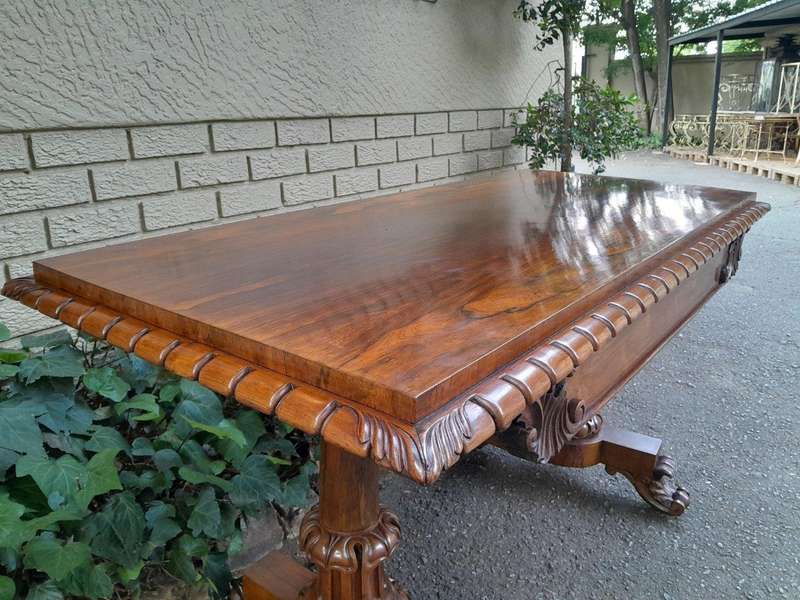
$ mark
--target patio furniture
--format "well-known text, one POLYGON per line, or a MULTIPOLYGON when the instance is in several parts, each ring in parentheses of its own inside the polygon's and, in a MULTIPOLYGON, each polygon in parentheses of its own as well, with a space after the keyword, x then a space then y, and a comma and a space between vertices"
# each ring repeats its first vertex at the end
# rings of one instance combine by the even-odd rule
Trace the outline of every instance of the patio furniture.
POLYGON ((271 555, 245 576, 245 600, 286 598, 366 600, 406 598, 405 593, 384 575, 383 564, 399 544, 398 517, 378 504, 379 467, 395 471, 421 484, 431 484, 465 454, 489 442, 535 462, 582 467, 604 462, 608 471, 626 476, 648 503, 666 514, 680 515, 688 504, 688 493, 674 482, 674 459, 660 454, 658 439, 603 426, 600 410, 737 270, 744 233, 770 209, 747 192, 550 172, 513 171, 486 178, 179 233, 36 261, 33 277, 8 281, 3 294, 87 333, 323 439, 319 505, 307 512, 300 531, 300 545, 317 569, 316 576, 284 556, 271 555))

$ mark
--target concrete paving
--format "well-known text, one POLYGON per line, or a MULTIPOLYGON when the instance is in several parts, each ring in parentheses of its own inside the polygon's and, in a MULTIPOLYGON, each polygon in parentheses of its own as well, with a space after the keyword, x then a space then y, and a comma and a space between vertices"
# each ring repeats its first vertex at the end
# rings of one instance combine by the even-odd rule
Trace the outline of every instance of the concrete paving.
POLYGON ((800 365, 800 188, 650 153, 635 153, 609 163, 608 175, 751 190, 774 208, 746 237, 740 271, 625 389, 605 410, 606 421, 666 440, 664 449, 678 460, 677 480, 691 493, 691 506, 681 518, 665 517, 646 506, 622 476, 610 477, 601 467, 579 470, 527 463, 491 448, 470 454, 433 486, 424 488, 393 474, 382 480, 382 501, 397 511, 404 529, 400 548, 388 564, 388 572, 406 586, 414 600, 647 599, 664 600, 742 598, 751 599, 800 598, 800 480, 798 400, 800 365))

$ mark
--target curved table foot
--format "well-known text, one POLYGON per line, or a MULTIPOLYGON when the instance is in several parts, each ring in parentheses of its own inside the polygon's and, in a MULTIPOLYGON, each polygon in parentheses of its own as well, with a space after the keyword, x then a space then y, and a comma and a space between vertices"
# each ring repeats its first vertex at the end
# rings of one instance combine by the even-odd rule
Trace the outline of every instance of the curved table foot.
MULTIPOLYGON (((657 455, 656 463, 650 476, 637 476, 624 471, 618 471, 628 479, 642 498, 651 506, 659 511, 672 516, 681 516, 689 504, 689 495, 688 491, 674 482, 675 461, 672 457, 665 455, 657 455)), ((607 465, 606 469, 608 473, 614 475, 616 471, 607 465)))
MULTIPOLYGON (((677 485, 674 480, 675 462, 673 458, 660 454, 661 440, 629 431, 605 426, 601 416, 596 414, 591 416, 572 432, 572 437, 561 446, 548 462, 562 466, 580 468, 603 464, 609 474, 621 473, 631 482, 641 497, 650 505, 661 512, 673 516, 680 516, 689 505, 689 494, 685 489, 677 485)), ((526 423, 520 423, 493 437, 491 443, 527 460, 542 462, 541 457, 531 449, 530 437, 537 431, 526 423)))

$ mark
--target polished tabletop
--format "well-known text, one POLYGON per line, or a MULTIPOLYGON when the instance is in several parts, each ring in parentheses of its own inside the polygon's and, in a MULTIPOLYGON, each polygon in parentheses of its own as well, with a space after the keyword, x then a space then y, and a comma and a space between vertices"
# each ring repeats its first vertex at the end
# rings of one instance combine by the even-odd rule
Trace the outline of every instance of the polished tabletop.
POLYGON ((36 279, 168 330, 409 421, 417 421, 528 349, 643 272, 676 245, 753 198, 752 193, 633 180, 546 172, 514 171, 474 180, 189 231, 37 261, 34 267, 36 279))

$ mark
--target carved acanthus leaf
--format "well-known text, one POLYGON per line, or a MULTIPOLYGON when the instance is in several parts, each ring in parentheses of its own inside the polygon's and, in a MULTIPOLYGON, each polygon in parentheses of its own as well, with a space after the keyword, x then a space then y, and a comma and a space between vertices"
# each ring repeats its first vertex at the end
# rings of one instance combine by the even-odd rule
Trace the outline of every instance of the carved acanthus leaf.
POLYGON ((353 533, 339 533, 326 530, 321 526, 319 505, 316 505, 306 513, 301 525, 299 535, 299 544, 310 560, 323 569, 353 573, 363 568, 371 569, 388 559, 397 547, 400 537, 400 528, 397 516, 387 509, 381 507, 376 524, 369 530, 353 533))

